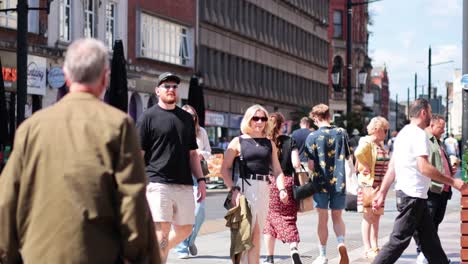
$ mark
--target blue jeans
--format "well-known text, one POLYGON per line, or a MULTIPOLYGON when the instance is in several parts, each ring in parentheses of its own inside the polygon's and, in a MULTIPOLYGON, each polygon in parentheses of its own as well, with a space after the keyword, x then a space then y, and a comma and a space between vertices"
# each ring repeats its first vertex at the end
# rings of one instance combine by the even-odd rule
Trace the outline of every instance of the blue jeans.
POLYGON ((199 231, 205 219, 205 204, 206 200, 205 200, 200 203, 197 202, 198 196, 197 198, 198 186, 194 177, 194 193, 196 206, 195 207, 195 222, 192 231, 191 235, 186 239, 177 245, 174 249, 174 251, 178 254, 189 253, 188 247, 194 244, 199 231))

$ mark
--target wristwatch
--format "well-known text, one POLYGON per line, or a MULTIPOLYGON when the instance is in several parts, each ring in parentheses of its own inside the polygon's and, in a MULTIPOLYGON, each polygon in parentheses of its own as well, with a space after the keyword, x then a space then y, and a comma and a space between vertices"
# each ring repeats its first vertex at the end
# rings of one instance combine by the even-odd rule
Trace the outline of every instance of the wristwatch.
POLYGON ((204 177, 200 178, 198 178, 197 181, 198 184, 200 181, 204 181, 206 184, 206 178, 204 177))

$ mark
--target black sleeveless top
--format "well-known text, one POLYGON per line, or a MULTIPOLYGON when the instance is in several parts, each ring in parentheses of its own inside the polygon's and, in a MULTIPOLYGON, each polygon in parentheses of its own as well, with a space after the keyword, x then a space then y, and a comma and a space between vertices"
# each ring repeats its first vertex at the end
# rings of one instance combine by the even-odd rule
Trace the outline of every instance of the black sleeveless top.
POLYGON ((292 176, 294 169, 291 158, 293 149, 297 149, 297 147, 296 143, 294 139, 288 136, 284 135, 281 135, 278 137, 280 153, 279 154, 279 161, 283 172, 285 176, 292 176))
POLYGON ((241 153, 243 157, 244 163, 246 166, 246 174, 257 174, 266 175, 270 174, 270 166, 272 162, 272 148, 271 141, 267 138, 245 138, 239 137, 240 145, 241 149, 241 153))

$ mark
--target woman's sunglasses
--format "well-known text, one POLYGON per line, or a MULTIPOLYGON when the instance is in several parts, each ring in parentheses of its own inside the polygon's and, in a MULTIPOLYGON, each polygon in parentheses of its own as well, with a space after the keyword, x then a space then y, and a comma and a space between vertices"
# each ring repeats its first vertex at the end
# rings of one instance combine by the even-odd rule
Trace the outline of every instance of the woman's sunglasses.
POLYGON ((255 122, 258 122, 260 120, 263 122, 267 122, 268 120, 268 118, 267 117, 263 117, 253 116, 251 120, 255 122))

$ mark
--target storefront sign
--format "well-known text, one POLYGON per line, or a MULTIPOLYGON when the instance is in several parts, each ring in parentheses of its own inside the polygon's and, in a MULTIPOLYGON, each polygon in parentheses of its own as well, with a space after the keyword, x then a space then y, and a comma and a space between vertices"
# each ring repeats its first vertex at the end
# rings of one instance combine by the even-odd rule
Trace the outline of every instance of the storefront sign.
POLYGON ((16 68, 8 67, 2 67, 2 73, 4 82, 10 82, 8 83, 15 82, 16 82, 17 78, 17 70, 16 68))
POLYGON ((47 76, 48 82, 51 87, 57 89, 62 87, 65 83, 65 77, 63 71, 60 67, 52 67, 49 71, 48 75, 47 76))
POLYGON ((240 124, 243 118, 243 115, 234 114, 230 114, 229 127, 232 128, 236 128, 236 129, 240 128, 240 124))
MULTIPOLYGON (((28 55, 27 80, 27 93, 31 94, 46 95, 46 69, 47 61, 45 58, 31 55, 28 55)), ((16 92, 17 86, 17 72, 16 53, 8 52, 4 51, 0 51, 0 55, 2 62, 2 72, 4 80, 5 90, 11 92, 16 92)))
POLYGON ((46 68, 47 64, 45 58, 29 55, 28 58, 28 75, 27 84, 28 94, 45 95, 46 93, 46 68))
MULTIPOLYGON (((28 94, 33 94, 46 95, 46 76, 47 60, 41 57, 30 55, 28 55, 28 78, 27 82, 28 90, 28 94)), ((2 59, 2 67, 3 81, 5 85, 5 90, 9 92, 16 92, 16 82, 18 77, 17 70, 16 57, 16 53, 4 51, 0 51, 0 56, 2 59)))
POLYGON ((213 126, 226 127, 225 120, 226 120, 225 115, 226 114, 207 111, 205 113, 205 126, 213 126))

